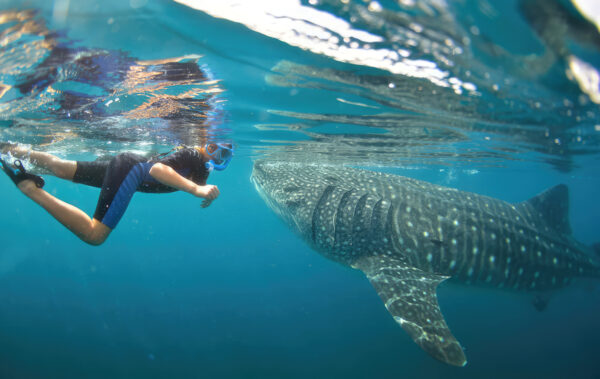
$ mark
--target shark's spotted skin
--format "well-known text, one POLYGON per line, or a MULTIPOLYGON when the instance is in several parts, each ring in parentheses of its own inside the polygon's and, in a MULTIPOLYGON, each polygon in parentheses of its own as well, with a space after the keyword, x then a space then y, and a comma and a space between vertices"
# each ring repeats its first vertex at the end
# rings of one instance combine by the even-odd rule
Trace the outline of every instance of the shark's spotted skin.
POLYGON ((421 347, 437 359, 458 366, 466 365, 466 359, 458 342, 447 327, 438 305, 435 291, 438 284, 448 278, 469 284, 530 291, 541 291, 562 287, 576 276, 599 276, 599 268, 586 247, 571 238, 568 220, 568 191, 566 186, 559 185, 523 203, 512 204, 496 199, 399 176, 345 167, 301 164, 282 161, 255 161, 252 179, 264 200, 276 212, 315 249, 328 258, 362 270, 368 277, 394 318, 421 347))

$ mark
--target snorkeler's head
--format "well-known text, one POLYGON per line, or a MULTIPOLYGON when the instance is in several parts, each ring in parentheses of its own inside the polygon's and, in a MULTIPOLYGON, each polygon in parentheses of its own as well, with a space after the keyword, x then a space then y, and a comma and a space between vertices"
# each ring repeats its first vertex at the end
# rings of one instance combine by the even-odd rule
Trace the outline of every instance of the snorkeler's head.
POLYGON ((210 173, 213 169, 221 171, 226 169, 230 162, 234 154, 234 149, 232 144, 228 143, 210 143, 205 145, 204 149, 210 158, 210 160, 205 164, 210 173))

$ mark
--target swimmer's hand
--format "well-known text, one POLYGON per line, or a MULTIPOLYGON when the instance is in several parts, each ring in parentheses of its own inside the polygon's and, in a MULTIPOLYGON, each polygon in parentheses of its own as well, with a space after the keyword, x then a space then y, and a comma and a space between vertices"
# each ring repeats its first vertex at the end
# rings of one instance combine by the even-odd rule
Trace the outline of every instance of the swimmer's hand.
POLYGON ((206 199, 202 202, 201 206, 204 208, 208 207, 220 194, 218 187, 214 185, 206 185, 202 186, 198 185, 196 190, 194 194, 195 196, 200 197, 206 199))

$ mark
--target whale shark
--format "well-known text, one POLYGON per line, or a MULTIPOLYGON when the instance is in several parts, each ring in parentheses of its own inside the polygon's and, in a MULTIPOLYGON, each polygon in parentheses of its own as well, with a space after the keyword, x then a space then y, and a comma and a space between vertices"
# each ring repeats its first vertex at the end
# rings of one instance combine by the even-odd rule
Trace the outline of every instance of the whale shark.
POLYGON ((466 284, 540 293, 566 286, 575 277, 600 277, 600 265, 594 254, 594 249, 574 240, 568 220, 568 187, 560 184, 526 201, 514 204, 497 199, 400 176, 350 167, 298 163, 266 158, 254 161, 251 180, 268 206, 313 249, 329 259, 364 272, 394 319, 422 349, 438 360, 456 366, 463 366, 468 362, 463 349, 448 327, 438 304, 436 290, 439 284, 448 279, 466 284))

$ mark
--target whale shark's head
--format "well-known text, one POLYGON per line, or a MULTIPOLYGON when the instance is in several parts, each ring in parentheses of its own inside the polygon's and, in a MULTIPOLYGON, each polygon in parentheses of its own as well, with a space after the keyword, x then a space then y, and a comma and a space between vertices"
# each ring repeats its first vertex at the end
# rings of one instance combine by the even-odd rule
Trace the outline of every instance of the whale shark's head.
POLYGON ((273 161, 257 160, 254 164, 251 179, 258 192, 270 208, 274 210, 289 226, 305 238, 310 236, 314 207, 326 184, 315 179, 320 176, 313 170, 319 170, 319 166, 282 161, 273 161))

